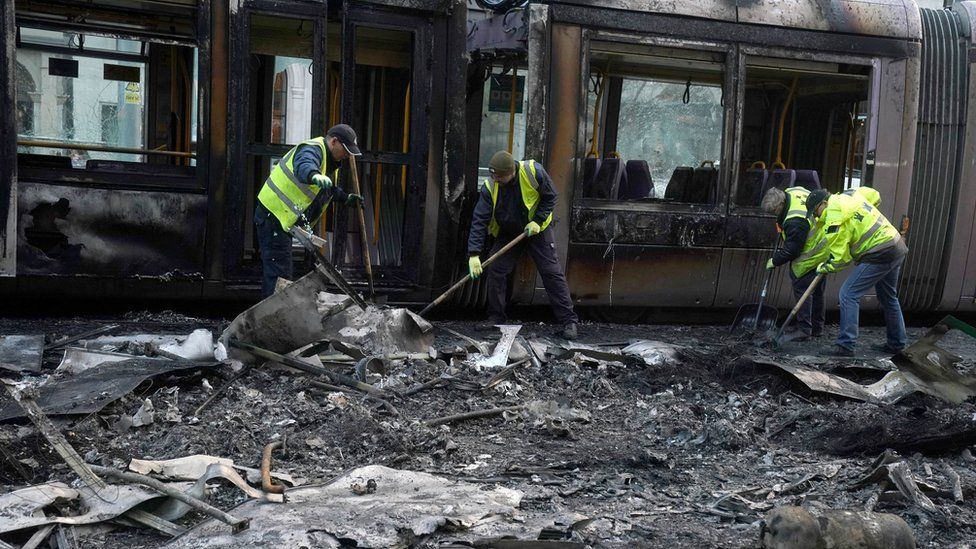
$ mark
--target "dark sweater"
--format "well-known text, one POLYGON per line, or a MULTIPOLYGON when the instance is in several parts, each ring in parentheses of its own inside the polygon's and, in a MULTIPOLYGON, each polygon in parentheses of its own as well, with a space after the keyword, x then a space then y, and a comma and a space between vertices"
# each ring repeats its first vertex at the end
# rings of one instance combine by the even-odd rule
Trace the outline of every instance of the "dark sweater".
MULTIPOLYGON (((522 169, 521 164, 517 164, 515 176, 510 182, 499 186, 497 204, 494 210, 494 216, 500 228, 499 238, 509 240, 521 233, 529 222, 528 211, 523 200, 518 171, 522 169)), ((487 231, 493 212, 491 193, 485 185, 481 185, 478 200, 473 214, 468 243, 468 255, 480 255, 484 247, 487 231)), ((538 206, 532 220, 541 225, 553 210, 558 196, 550 177, 540 164, 535 163, 536 179, 540 196, 538 206)))

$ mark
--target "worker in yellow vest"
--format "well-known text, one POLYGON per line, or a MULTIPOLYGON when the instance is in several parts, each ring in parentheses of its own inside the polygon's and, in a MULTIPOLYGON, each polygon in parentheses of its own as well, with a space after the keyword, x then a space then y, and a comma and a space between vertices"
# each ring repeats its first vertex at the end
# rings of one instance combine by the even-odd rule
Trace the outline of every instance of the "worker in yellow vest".
POLYGON ((259 193, 254 219, 263 269, 262 298, 273 294, 277 278, 291 279, 293 271, 292 258, 292 237, 289 231, 296 224, 309 229, 334 198, 350 206, 362 205, 362 197, 357 194, 347 193, 338 185, 340 163, 351 155, 361 155, 354 130, 346 124, 339 124, 329 129, 325 137, 313 138, 297 145, 284 156, 271 171, 259 193))
MULTIPOLYGON (((833 273, 855 264, 854 269, 840 289, 840 328, 833 352, 835 356, 854 356, 858 328, 860 299, 873 286, 883 311, 886 325, 886 343, 874 346, 877 350, 888 353, 897 353, 907 345, 907 338, 904 320, 897 294, 898 276, 909 251, 898 231, 871 203, 873 195, 862 193, 830 195, 827 191, 818 190, 811 193, 807 200, 808 210, 824 227, 830 257, 817 267, 819 273, 833 273)), ((881 196, 876 196, 878 204, 881 196)))
MULTIPOLYGON (((763 196, 761 207, 765 212, 776 216, 777 223, 782 229, 781 236, 783 243, 766 264, 767 270, 789 263, 792 288, 795 297, 798 301, 816 276, 816 267, 828 258, 828 252, 823 227, 811 223, 807 216, 806 201, 810 191, 803 187, 793 187, 783 190, 773 187, 763 196)), ((803 341, 811 337, 817 338, 823 335, 825 316, 824 282, 821 282, 796 314, 796 329, 785 334, 788 340, 803 341)))
POLYGON ((855 197, 859 196, 875 208, 880 208, 881 198, 880 193, 874 188, 861 186, 861 187, 844 190, 842 194, 849 196, 855 197))
POLYGON ((510 252, 497 259, 488 268, 487 283, 489 323, 502 325, 505 321, 508 298, 508 278, 514 268, 522 250, 526 247, 540 274, 553 311, 562 328, 560 335, 566 339, 576 339, 579 319, 574 311, 566 279, 557 257, 553 232, 549 227, 557 198, 557 193, 549 176, 541 165, 530 159, 516 163, 511 154, 506 151, 499 151, 492 156, 489 165, 490 176, 482 185, 474 212, 468 241, 469 271, 473 279, 482 275, 481 255, 488 233, 495 238, 490 255, 494 254, 522 232, 529 237, 510 252))

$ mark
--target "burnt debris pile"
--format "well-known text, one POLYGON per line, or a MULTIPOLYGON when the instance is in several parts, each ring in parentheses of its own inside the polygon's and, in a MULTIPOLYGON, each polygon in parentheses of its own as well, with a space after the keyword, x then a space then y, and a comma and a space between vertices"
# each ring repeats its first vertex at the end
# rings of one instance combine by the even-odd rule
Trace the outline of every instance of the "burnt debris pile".
POLYGON ((976 345, 961 322, 946 318, 898 356, 866 355, 843 360, 819 358, 825 342, 787 343, 775 350, 728 338, 721 327, 587 325, 582 342, 566 343, 538 324, 479 326, 463 322, 430 323, 405 309, 370 304, 364 308, 303 278, 230 321, 136 314, 112 322, 0 320, 0 374, 6 387, 0 402, 0 547, 588 547, 682 546, 853 547, 957 546, 976 537, 976 434, 973 373, 976 345))

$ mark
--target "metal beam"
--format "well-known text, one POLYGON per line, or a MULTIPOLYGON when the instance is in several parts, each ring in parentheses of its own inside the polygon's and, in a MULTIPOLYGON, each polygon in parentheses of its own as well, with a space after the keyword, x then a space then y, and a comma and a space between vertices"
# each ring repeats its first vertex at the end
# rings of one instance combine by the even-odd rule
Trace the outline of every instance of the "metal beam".
POLYGON ((16 274, 16 207, 17 185, 16 113, 15 76, 15 18, 13 2, 1 2, 0 7, 0 72, 0 104, 6 106, 0 114, 0 276, 12 276, 16 274))

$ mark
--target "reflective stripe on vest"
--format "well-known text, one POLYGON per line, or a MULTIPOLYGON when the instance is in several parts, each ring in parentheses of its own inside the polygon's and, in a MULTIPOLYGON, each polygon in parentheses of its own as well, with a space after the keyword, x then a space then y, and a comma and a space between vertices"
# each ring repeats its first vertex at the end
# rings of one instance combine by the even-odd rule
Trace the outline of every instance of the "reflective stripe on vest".
MULTIPOLYGON (((329 153, 323 137, 317 137, 297 145, 285 154, 272 170, 261 189, 258 196, 259 201, 278 219, 283 229, 287 231, 296 223, 318 194, 321 189, 316 185, 308 185, 301 181, 294 172, 294 158, 298 148, 302 146, 315 146, 319 148, 322 155, 322 160, 318 171, 325 172, 329 153)), ((338 168, 333 173, 333 184, 338 185, 338 168)), ((323 212, 328 205, 327 202, 322 208, 323 212)))
POLYGON ((901 237, 887 219, 874 207, 865 201, 860 208, 864 215, 863 219, 859 220, 854 219, 859 229, 870 222, 871 224, 849 248, 851 257, 855 260, 866 253, 881 251, 896 245, 901 237), (884 234, 873 243, 871 241, 882 231, 889 234, 884 234))
POLYGON ((804 249, 800 256, 795 259, 791 262, 791 270, 798 279, 813 270, 821 263, 827 260, 829 256, 829 250, 827 244, 825 229, 822 225, 814 225, 810 230, 808 234, 804 249))
POLYGON ((787 219, 795 218, 807 218, 806 200, 809 195, 809 191, 805 188, 801 187, 786 188, 785 192, 789 200, 789 208, 784 219, 784 224, 787 219))
MULTIPOLYGON (((520 188, 523 201, 528 211, 529 222, 533 219, 540 199, 539 186, 536 177, 535 161, 531 160, 524 160, 520 163, 519 178, 520 188)), ((492 200, 492 216, 489 225, 489 233, 493 236, 498 236, 500 229, 494 214, 497 203, 498 187, 490 178, 485 180, 484 184, 490 192, 492 200)), ((540 226, 540 231, 546 229, 552 221, 553 216, 551 212, 540 226)))
MULTIPOLYGON (((794 275, 798 278, 809 272, 826 259, 827 242, 822 227, 818 227, 812 222, 803 246, 801 255, 791 261, 790 267, 794 275)), ((806 201, 811 191, 803 187, 791 187, 784 190, 789 200, 788 209, 784 221, 795 218, 807 219, 806 201)), ((782 236, 785 242, 786 236, 784 232, 782 236)))

